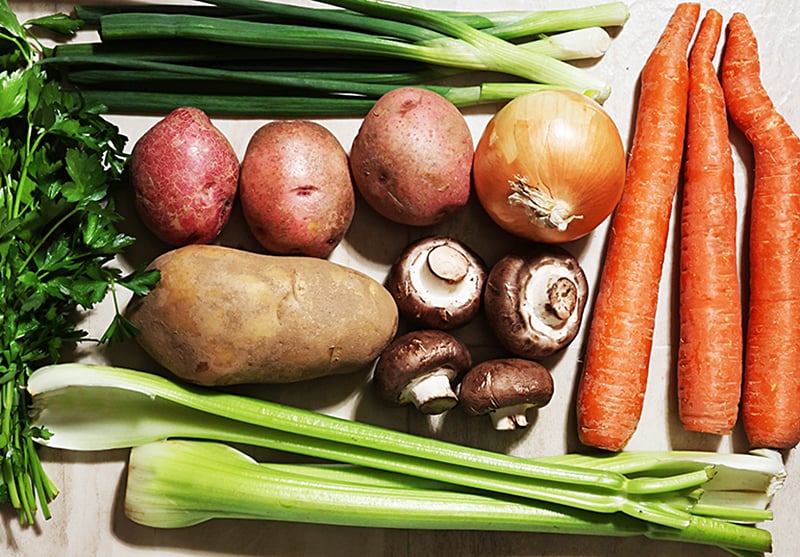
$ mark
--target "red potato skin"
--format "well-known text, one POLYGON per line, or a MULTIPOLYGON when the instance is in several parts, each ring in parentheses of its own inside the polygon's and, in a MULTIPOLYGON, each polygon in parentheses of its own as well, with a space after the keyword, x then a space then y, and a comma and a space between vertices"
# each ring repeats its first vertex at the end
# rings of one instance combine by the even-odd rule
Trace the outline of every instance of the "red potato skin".
POLYGON ((224 134, 215 127, 204 112, 192 107, 183 107, 173 111, 147 131, 135 144, 129 161, 131 182, 134 193, 136 210, 145 226, 162 241, 173 246, 210 243, 218 236, 229 220, 238 185, 240 165, 236 152, 224 134))
POLYGON ((471 171, 474 148, 471 133, 463 116, 455 106, 440 95, 425 89, 406 87, 393 90, 380 98, 365 118, 351 147, 350 162, 354 181, 359 191, 369 205, 385 218, 404 225, 425 226, 437 224, 445 220, 468 202, 471 186, 471 171))
POLYGON ((240 183, 240 199, 245 218, 254 236, 266 250, 279 255, 303 255, 322 258, 327 258, 344 237, 354 217, 355 205, 355 192, 350 173, 347 154, 335 136, 325 126, 309 121, 272 121, 258 129, 249 142, 242 164, 240 183))

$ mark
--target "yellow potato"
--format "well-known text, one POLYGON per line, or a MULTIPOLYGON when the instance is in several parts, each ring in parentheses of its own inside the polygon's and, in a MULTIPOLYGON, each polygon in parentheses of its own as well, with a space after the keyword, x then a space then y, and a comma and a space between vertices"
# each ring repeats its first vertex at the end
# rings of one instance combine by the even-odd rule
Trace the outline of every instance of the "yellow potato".
POLYGON ((165 253, 150 264, 161 271, 161 280, 148 295, 132 300, 126 311, 127 317, 142 330, 138 342, 157 362, 182 379, 206 386, 251 383, 287 383, 364 369, 374 361, 395 335, 398 323, 398 312, 393 298, 381 284, 364 274, 326 260, 303 256, 269 256, 213 245, 190 245, 165 253))

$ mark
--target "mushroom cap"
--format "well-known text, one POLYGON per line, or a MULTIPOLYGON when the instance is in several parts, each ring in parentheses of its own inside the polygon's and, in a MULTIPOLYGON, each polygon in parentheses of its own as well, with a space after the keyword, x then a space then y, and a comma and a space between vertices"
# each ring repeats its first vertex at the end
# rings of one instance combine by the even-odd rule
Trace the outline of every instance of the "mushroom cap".
POLYGON ((415 326, 420 328, 450 330, 464 325, 473 319, 480 309, 482 294, 487 274, 487 268, 483 260, 471 249, 455 239, 444 236, 434 236, 421 239, 407 246, 390 269, 386 283, 387 288, 395 299, 399 312, 415 326))
POLYGON ((469 350, 463 343, 448 333, 440 330, 416 330, 404 334, 397 338, 384 350, 375 367, 373 378, 373 386, 377 394, 383 399, 396 404, 405 404, 403 397, 408 387, 425 377, 434 373, 447 375, 451 384, 456 383, 471 366, 472 360, 469 350))
POLYGON ((459 405, 467 414, 476 416, 515 406, 528 407, 542 407, 549 403, 553 395, 554 385, 551 373, 538 362, 519 358, 501 358, 481 362, 469 370, 462 379, 459 392, 459 405))
POLYGON ((527 249, 514 252, 500 259, 489 272, 484 293, 484 306, 488 324, 499 341, 514 356, 537 360, 549 356, 568 345, 578 333, 588 295, 588 284, 584 273, 577 259, 564 249, 553 245, 532 245, 527 249))

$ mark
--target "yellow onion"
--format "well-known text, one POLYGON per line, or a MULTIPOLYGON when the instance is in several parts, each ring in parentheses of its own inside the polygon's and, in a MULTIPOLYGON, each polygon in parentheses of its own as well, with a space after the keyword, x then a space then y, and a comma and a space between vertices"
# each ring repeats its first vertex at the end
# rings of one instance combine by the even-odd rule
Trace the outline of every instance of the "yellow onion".
POLYGON ((489 216, 503 229, 517 236, 537 242, 560 243, 580 238, 598 227, 613 211, 619 201, 625 180, 626 158, 624 146, 616 124, 600 104, 584 95, 566 90, 543 90, 518 97, 500 109, 488 124, 476 148, 473 171, 477 197, 489 216))

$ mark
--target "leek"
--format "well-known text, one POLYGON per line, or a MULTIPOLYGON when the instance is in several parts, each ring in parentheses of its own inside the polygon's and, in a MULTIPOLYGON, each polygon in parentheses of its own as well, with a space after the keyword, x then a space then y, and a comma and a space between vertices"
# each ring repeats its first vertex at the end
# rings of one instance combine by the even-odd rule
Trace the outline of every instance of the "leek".
MULTIPOLYGON (((140 446, 166 439, 182 438, 258 446, 412 477, 414 482, 431 482, 421 489, 450 492, 468 489, 486 496, 510 498, 524 505, 564 508, 566 513, 594 513, 608 517, 622 514, 647 523, 647 535, 687 537, 693 541, 749 550, 765 550, 764 531, 754 527, 732 528, 735 522, 755 523, 772 517, 766 507, 782 478, 781 460, 765 455, 735 455, 646 453, 638 462, 634 453, 628 463, 580 455, 555 458, 526 459, 457 445, 242 396, 186 385, 157 375, 119 368, 81 364, 58 364, 37 369, 31 376, 27 387, 32 397, 33 423, 45 433, 39 442, 50 447, 74 450, 99 450, 140 446), (714 479, 736 473, 748 491, 758 488, 768 476, 775 480, 763 498, 704 498, 707 493, 717 492, 736 495, 729 479, 714 484, 714 479)), ((419 483, 406 488, 420 489, 419 483)))

